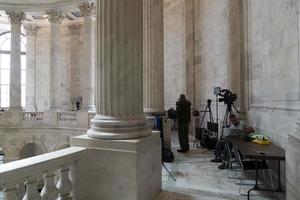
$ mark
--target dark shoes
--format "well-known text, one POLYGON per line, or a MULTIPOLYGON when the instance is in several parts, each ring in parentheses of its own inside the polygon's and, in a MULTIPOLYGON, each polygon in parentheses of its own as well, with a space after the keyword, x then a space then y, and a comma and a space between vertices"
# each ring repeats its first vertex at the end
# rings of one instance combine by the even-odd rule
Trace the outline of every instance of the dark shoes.
POLYGON ((177 152, 182 153, 186 153, 187 151, 188 150, 178 149, 177 152))
POLYGON ((223 162, 222 159, 218 158, 213 158, 215 159, 211 159, 211 162, 222 163, 223 162))
POLYGON ((222 170, 229 168, 228 167, 228 165, 224 163, 223 163, 217 167, 222 170))

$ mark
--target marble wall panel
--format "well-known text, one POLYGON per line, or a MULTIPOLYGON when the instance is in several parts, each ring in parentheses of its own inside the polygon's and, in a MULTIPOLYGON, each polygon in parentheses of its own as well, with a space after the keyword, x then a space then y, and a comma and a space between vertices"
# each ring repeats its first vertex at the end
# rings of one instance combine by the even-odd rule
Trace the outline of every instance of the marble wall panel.
POLYGON ((273 142, 284 148, 287 148, 288 139, 288 135, 294 133, 299 136, 300 132, 295 131, 295 125, 298 120, 300 115, 299 110, 300 106, 299 91, 299 31, 299 17, 297 13, 299 9, 298 1, 294 0, 273 1, 269 0, 265 1, 255 1, 248 1, 248 39, 249 63, 248 70, 249 82, 248 86, 249 90, 249 121, 258 129, 264 131, 272 138, 273 142), (267 8, 268 12, 264 12, 267 8))
POLYGON ((250 96, 252 103, 262 103, 270 106, 275 104, 278 105, 287 101, 299 101, 299 45, 298 20, 297 9, 297 1, 293 0, 271 1, 272 0, 262 1, 255 0, 253 1, 248 1, 248 12, 249 48, 251 55, 249 62, 250 96), (283 101, 280 103, 273 103, 276 101, 283 101))

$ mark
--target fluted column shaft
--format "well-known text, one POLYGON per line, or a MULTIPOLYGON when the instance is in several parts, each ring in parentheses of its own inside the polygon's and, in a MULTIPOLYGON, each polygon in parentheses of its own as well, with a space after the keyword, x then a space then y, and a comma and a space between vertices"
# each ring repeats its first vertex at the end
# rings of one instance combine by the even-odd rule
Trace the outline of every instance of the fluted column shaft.
MULTIPOLYGON (((71 92, 70 96, 76 100, 77 100, 77 98, 82 96, 82 85, 80 81, 81 59, 82 61, 81 54, 82 51, 81 46, 81 40, 80 40, 82 29, 82 24, 75 23, 77 24, 72 24, 68 26, 70 34, 70 40, 72 41, 70 45, 70 57, 71 77, 70 76, 71 82, 71 92)), ((75 102, 72 106, 72 109, 76 109, 76 107, 75 102)))
POLYGON ((96 89, 96 96, 97 100, 96 107, 97 115, 91 120, 92 128, 88 130, 88 135, 93 138, 112 139, 118 139, 137 138, 150 135, 150 131, 147 127, 145 118, 143 114, 143 20, 143 1, 137 0, 101 0, 97 2, 97 46, 96 89))
POLYGON ((25 16, 23 12, 9 12, 6 14, 8 14, 11 24, 11 37, 10 68, 10 108, 8 109, 20 110, 22 109, 21 102, 21 26, 23 19, 24 21, 25 16))
POLYGON ((84 18, 83 29, 83 55, 82 64, 80 70, 80 80, 82 92, 82 109, 89 110, 95 110, 94 99, 94 63, 94 28, 93 23, 94 25, 94 20, 92 16, 92 13, 95 8, 94 3, 84 2, 86 3, 82 3, 79 7, 82 14, 84 18))
POLYGON ((59 64, 58 62, 60 54, 60 47, 61 43, 60 38, 60 25, 64 17, 60 10, 50 10, 45 12, 48 16, 48 19, 51 24, 50 27, 50 60, 49 81, 49 109, 52 110, 58 110, 62 108, 61 101, 60 103, 60 98, 62 98, 59 94, 60 82, 59 77, 62 69, 59 68, 59 64))
POLYGON ((36 83, 35 85, 36 79, 36 33, 37 27, 33 26, 28 26, 24 27, 26 31, 26 80, 26 105, 25 107, 26 111, 36 111, 36 83))
POLYGON ((144 12, 144 46, 143 50, 144 82, 144 112, 151 114, 160 113, 164 113, 164 55, 163 32, 163 0, 144 0, 144 4, 143 8, 144 12))

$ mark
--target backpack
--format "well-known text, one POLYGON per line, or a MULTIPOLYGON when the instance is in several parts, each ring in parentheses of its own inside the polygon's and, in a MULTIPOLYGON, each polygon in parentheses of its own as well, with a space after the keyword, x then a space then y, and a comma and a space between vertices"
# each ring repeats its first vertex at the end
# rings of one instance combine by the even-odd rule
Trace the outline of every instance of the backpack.
POLYGON ((164 148, 162 150, 162 162, 173 162, 174 160, 174 156, 172 151, 170 150, 172 149, 164 148))

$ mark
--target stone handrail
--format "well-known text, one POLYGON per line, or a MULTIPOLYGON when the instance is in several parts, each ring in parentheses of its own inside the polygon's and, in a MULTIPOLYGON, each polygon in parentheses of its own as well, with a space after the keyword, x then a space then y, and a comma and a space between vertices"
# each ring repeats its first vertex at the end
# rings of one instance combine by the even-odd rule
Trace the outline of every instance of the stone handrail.
POLYGON ((76 179, 78 172, 78 164, 84 157, 86 150, 85 148, 77 147, 71 147, 65 149, 29 158, 5 164, 0 165, 0 187, 4 194, 6 200, 27 199, 35 200, 46 199, 71 199, 71 193, 75 195, 73 182, 76 183, 76 179), (40 179, 44 182, 43 186, 38 188, 40 179), (42 189, 40 193, 40 189, 42 189))

